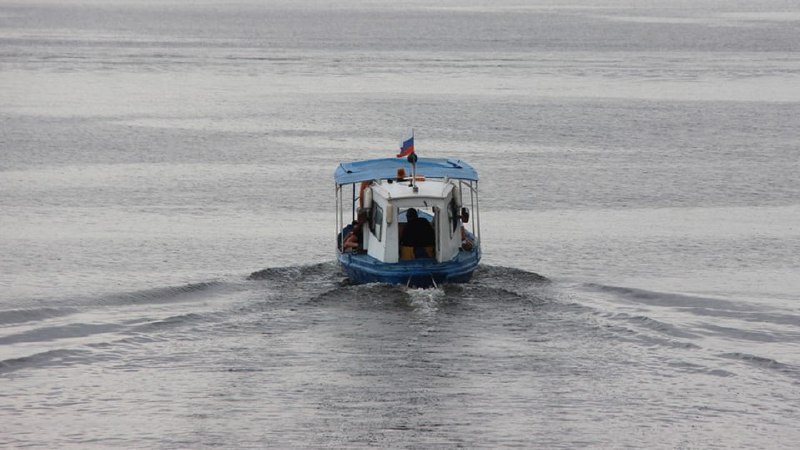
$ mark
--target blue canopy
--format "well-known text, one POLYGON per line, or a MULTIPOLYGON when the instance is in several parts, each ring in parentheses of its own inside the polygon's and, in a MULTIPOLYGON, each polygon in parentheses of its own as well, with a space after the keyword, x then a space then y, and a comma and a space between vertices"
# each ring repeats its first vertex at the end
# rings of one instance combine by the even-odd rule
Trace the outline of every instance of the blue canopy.
MULTIPOLYGON (((411 176, 411 164, 404 158, 383 158, 377 159, 357 161, 342 163, 337 167, 334 176, 337 185, 349 184, 376 179, 387 179, 396 177, 398 168, 404 168, 407 176, 411 176)), ((446 178, 478 181, 477 171, 467 163, 461 160, 442 158, 419 158, 416 164, 416 174, 430 178, 446 178)))

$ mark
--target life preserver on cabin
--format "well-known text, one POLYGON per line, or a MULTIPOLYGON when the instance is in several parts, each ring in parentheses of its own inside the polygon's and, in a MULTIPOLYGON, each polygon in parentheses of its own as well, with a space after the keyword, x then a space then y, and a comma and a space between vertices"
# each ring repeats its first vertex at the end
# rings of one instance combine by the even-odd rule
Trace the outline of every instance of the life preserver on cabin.
POLYGON ((359 205, 361 209, 370 209, 372 206, 372 189, 368 189, 371 184, 371 181, 364 181, 360 183, 359 194, 359 205))

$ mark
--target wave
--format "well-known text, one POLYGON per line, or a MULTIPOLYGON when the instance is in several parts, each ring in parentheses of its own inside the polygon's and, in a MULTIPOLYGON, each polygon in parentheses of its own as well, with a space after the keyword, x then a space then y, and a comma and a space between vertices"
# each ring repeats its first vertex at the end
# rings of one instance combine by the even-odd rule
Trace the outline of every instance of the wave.
POLYGON ((41 366, 60 365, 69 365, 82 362, 92 353, 88 350, 66 349, 57 349, 42 352, 27 356, 2 360, 0 360, 0 374, 10 373, 18 370, 41 366))
POLYGON ((453 304, 465 299, 498 301, 523 299, 529 302, 541 302, 537 291, 550 283, 549 279, 538 274, 520 269, 500 266, 479 265, 475 272, 471 281, 467 283, 443 284, 436 288, 423 289, 409 288, 405 286, 382 283, 352 284, 336 260, 315 264, 266 268, 249 274, 247 280, 268 283, 282 299, 310 304, 321 302, 338 302, 346 304, 358 299, 404 308, 412 308, 430 303, 413 299, 432 297, 441 305, 453 304), (426 294, 417 295, 418 290, 426 294))
MULTIPOLYGON (((650 327, 660 328, 664 332, 679 337, 695 338, 699 335, 717 335, 732 339, 760 342, 800 342, 800 317, 791 311, 783 311, 777 310, 765 311, 763 305, 752 303, 684 294, 658 292, 641 289, 612 286, 591 283, 582 285, 590 290, 614 294, 614 299, 631 302, 638 306, 651 306, 659 308, 670 308, 675 313, 684 314, 687 322, 691 319, 693 332, 683 330, 674 325, 650 323, 650 327)), ((646 325, 647 320, 653 320, 642 314, 642 323, 646 325)), ((632 320, 630 316, 621 315, 620 318, 632 320)))
POLYGON ((785 314, 756 311, 744 311, 746 310, 731 311, 699 307, 693 308, 686 308, 685 311, 690 312, 695 315, 700 316, 707 316, 721 318, 732 318, 745 321, 757 323, 768 323, 793 327, 800 327, 800 316, 793 314, 785 314))
POLYGON ((209 281, 205 282, 191 283, 178 286, 163 287, 106 295, 103 296, 98 299, 98 303, 106 305, 121 305, 153 304, 175 302, 186 300, 199 293, 218 289, 227 286, 231 284, 218 281, 209 281))
POLYGON ((745 353, 737 352, 731 352, 727 353, 722 353, 717 355, 718 357, 740 361, 765 369, 776 371, 795 378, 800 378, 800 367, 795 366, 783 363, 771 358, 763 357, 745 353))
POLYGON ((29 323, 13 333, 0 336, 0 345, 18 346, 37 342, 50 350, 0 362, 2 372, 42 366, 59 365, 68 360, 90 363, 104 357, 126 354, 131 348, 166 339, 192 339, 197 337, 198 329, 214 332, 216 322, 220 327, 241 325, 241 320, 229 321, 230 317, 245 317, 252 313, 252 320, 264 320, 264 311, 311 307, 320 302, 345 308, 386 308, 431 314, 446 308, 457 308, 460 313, 469 314, 473 307, 469 303, 530 300, 526 295, 515 291, 515 287, 543 282, 544 278, 532 273, 509 268, 482 266, 476 275, 475 282, 462 285, 443 285, 439 290, 418 290, 388 284, 348 285, 336 261, 315 264, 268 268, 251 273, 244 282, 211 281, 115 293, 91 297, 54 300, 61 303, 68 302, 68 306, 10 310, 0 312, 2 324, 29 323), (163 315, 164 308, 148 308, 147 305, 184 302, 188 305, 200 299, 216 298, 235 291, 250 291, 223 308, 212 307, 210 311, 186 310, 184 306, 167 317, 163 315), (108 315, 92 316, 107 318, 98 323, 81 317, 99 308, 108 310, 108 315), (128 312, 118 310, 123 306, 142 306, 128 312), (74 321, 63 317, 76 314, 74 321))
MULTIPOLYGON (((337 261, 326 262, 306 265, 275 267, 267 268, 251 273, 246 279, 253 280, 268 281, 286 283, 329 281, 333 281, 343 285, 349 284, 345 274, 340 268, 337 261)), ((516 268, 481 264, 475 271, 471 282, 466 284, 484 283, 488 282, 507 283, 539 284, 550 283, 549 279, 536 273, 516 268)))
POLYGON ((295 284, 299 282, 303 283, 325 281, 330 281, 344 277, 344 272, 340 270, 337 262, 333 261, 313 264, 276 267, 272 267, 253 272, 247 277, 247 280, 254 281, 266 281, 295 284))
POLYGON ((336 276, 328 276, 327 288, 320 290, 307 298, 303 303, 310 305, 320 304, 335 305, 346 308, 396 309, 400 311, 409 311, 433 313, 444 310, 462 313, 467 313, 475 309, 477 305, 509 304, 539 306, 551 302, 547 293, 541 289, 551 282, 546 278, 532 272, 507 267, 480 265, 469 283, 442 284, 436 288, 423 289, 383 283, 350 284, 336 265, 323 265, 270 269, 256 273, 259 279, 266 278, 275 281, 283 281, 287 277, 294 283, 309 273, 317 274, 317 270, 333 272, 336 276))
POLYGON ((212 306, 210 312, 207 300, 243 288, 244 283, 209 281, 87 297, 47 300, 68 305, 59 307, 48 306, 0 311, 0 323, 7 333, 0 333, 0 346, 6 346, 12 355, 26 354, 28 344, 35 344, 35 354, 0 361, 0 372, 6 372, 28 367, 35 367, 61 364, 75 355, 84 355, 83 361, 91 363, 96 361, 119 344, 124 347, 161 340, 164 334, 170 339, 184 339, 192 336, 195 330, 187 331, 180 329, 202 322, 215 322, 224 319, 225 313, 212 306), (103 350, 103 354, 87 357, 93 351, 103 350), (170 306, 153 308, 147 305, 166 304, 170 306), (133 309, 121 309, 130 306, 141 306, 133 309), (173 307, 171 303, 183 303, 179 306, 173 307))
POLYGON ((644 328, 658 333, 681 339, 695 339, 699 337, 697 334, 684 330, 677 326, 651 318, 645 315, 632 315, 624 313, 610 315, 610 319, 628 322, 640 328, 644 328))
MULTIPOLYGON (((761 304, 709 297, 651 291, 640 289, 590 283, 580 286, 594 292, 611 293, 611 305, 602 301, 599 305, 587 298, 585 303, 596 310, 596 315, 604 320, 609 330, 618 339, 652 345, 703 352, 717 358, 740 361, 767 370, 777 372, 800 380, 800 367, 779 361, 774 358, 741 352, 742 345, 757 346, 765 353, 785 354, 784 346, 800 343, 800 318, 790 311, 778 310, 766 310, 767 306, 761 304), (617 306, 626 312, 620 312, 617 306)), ((711 375, 730 376, 737 374, 718 367, 701 369, 711 375)))
POLYGON ((141 323, 130 329, 130 333, 150 333, 154 331, 159 331, 168 328, 173 328, 189 324, 203 322, 216 319, 216 314, 212 315, 209 315, 197 313, 186 313, 171 316, 161 319, 141 323))
MULTIPOLYGON (((676 349, 702 349, 695 341, 700 338, 692 333, 686 331, 677 326, 642 315, 632 315, 624 313, 615 313, 586 306, 583 312, 588 312, 584 319, 584 327, 594 330, 597 337, 624 342, 628 342, 647 347, 658 347, 676 349)), ((576 315, 582 311, 574 311, 576 315)))
POLYGON ((198 294, 220 293, 226 289, 235 289, 235 283, 216 281, 209 281, 175 286, 153 288, 133 291, 104 294, 90 297, 86 297, 39 300, 47 305, 36 307, 12 309, 0 311, 0 325, 9 326, 60 318, 84 312, 95 307, 159 304, 174 302, 193 301, 198 294), (52 306, 56 303, 60 306, 52 306))
POLYGON ((526 285, 539 285, 552 283, 550 279, 537 273, 517 268, 480 264, 473 274, 473 281, 479 283, 495 282, 509 284, 513 283, 515 284, 520 283, 526 285))
POLYGON ((739 303, 728 300, 683 294, 659 292, 642 289, 599 284, 595 283, 587 283, 582 286, 590 289, 614 294, 618 297, 627 299, 634 300, 638 303, 653 306, 694 307, 702 306, 722 310, 747 310, 751 307, 739 303))
POLYGON ((23 332, 0 337, 0 345, 9 345, 21 343, 44 342, 66 339, 87 337, 92 335, 113 332, 122 329, 122 325, 109 323, 103 324, 74 323, 65 325, 38 328, 23 332))
POLYGON ((341 285, 325 290, 310 297, 303 303, 311 305, 323 303, 346 305, 368 303, 375 305, 394 305, 402 307, 406 307, 410 306, 408 302, 410 298, 408 294, 408 289, 404 286, 379 283, 352 285, 346 283, 341 285))
POLYGON ((0 311, 0 325, 12 325, 19 324, 64 316, 76 313, 79 309, 67 307, 65 308, 45 307, 39 308, 17 309, 0 311))

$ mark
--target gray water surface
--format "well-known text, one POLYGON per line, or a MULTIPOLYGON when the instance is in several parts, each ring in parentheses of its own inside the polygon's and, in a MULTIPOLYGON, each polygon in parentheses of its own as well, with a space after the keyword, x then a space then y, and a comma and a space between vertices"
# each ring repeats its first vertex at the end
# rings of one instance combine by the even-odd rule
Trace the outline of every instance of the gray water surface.
POLYGON ((0 446, 170 448, 224 447, 535 448, 795 448, 800 417, 800 182, 800 55, 800 9, 784 2, 591 2, 373 2, 350 0, 331 5, 314 2, 43 2, 0 2, 0 446), (483 262, 471 283, 431 290, 349 285, 334 262, 333 171, 340 161, 394 155, 407 128, 414 127, 419 155, 465 158, 480 171, 483 262))

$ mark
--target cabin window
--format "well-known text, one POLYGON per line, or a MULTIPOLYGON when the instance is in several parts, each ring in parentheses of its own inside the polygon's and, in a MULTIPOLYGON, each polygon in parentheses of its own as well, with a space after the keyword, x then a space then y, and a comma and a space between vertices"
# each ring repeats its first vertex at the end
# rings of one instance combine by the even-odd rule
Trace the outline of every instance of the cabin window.
POLYGON ((379 242, 382 240, 383 216, 383 210, 378 204, 373 204, 372 213, 372 217, 370 223, 370 229, 373 234, 377 238, 379 242))

